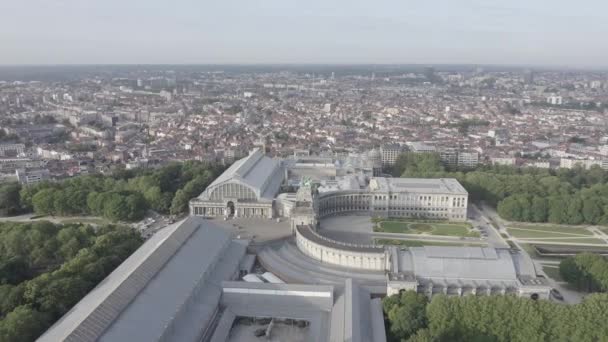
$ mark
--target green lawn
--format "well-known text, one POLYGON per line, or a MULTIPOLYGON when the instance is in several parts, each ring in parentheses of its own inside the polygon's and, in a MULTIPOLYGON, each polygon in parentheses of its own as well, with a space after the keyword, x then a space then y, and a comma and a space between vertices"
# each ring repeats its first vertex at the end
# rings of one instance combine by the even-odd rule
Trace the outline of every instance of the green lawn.
POLYGON ((586 235, 575 235, 571 234, 555 233, 547 231, 541 231, 524 229, 512 228, 507 228, 508 231, 513 237, 525 239, 530 238, 549 238, 572 237, 586 237, 586 235))
POLYGON ((583 227, 576 227, 572 226, 570 227, 566 226, 554 225, 531 225, 521 224, 510 224, 509 228, 525 229, 528 230, 543 231, 555 233, 569 234, 576 235, 585 235, 590 236, 594 234, 583 227))
POLYGON ((459 243, 437 242, 430 241, 408 240, 381 239, 376 239, 375 242, 378 245, 393 245, 407 247, 437 246, 464 246, 481 247, 485 247, 485 244, 467 243, 459 243))
POLYGON ((547 239, 537 240, 533 243, 537 244, 557 242, 562 243, 577 243, 594 244, 603 245, 607 244, 603 241, 605 240, 597 239, 593 238, 569 239, 549 238, 551 239, 547 239))
POLYGON ((425 222, 391 221, 383 221, 378 223, 374 230, 376 231, 393 233, 414 234, 424 234, 450 236, 467 237, 479 237, 479 233, 470 230, 470 225, 466 223, 447 223, 425 222))

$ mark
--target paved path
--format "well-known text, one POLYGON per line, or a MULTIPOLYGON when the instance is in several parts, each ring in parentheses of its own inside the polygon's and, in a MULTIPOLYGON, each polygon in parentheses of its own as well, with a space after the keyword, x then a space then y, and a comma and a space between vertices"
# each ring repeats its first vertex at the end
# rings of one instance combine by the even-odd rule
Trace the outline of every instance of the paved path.
POLYGON ((468 212, 468 218, 471 223, 476 227, 482 231, 485 231, 487 234, 487 240, 490 245, 496 248, 510 248, 509 244, 504 240, 499 231, 502 227, 494 227, 486 212, 481 210, 475 204, 470 204, 468 212))
MULTIPOLYGON (((581 302, 583 298, 581 293, 571 290, 565 286, 565 283, 558 282, 548 276, 543 269, 542 264, 559 265, 559 261, 553 260, 543 260, 533 259, 525 249, 524 250, 516 239, 511 239, 511 240, 521 252, 529 257, 532 261, 534 265, 536 274, 545 277, 551 286, 559 291, 564 298, 564 303, 571 304, 576 304, 581 302)), ((485 206, 480 208, 487 217, 491 217, 496 223, 497 227, 496 228, 500 230, 509 237, 511 236, 506 229, 504 222, 492 208, 485 206)))
POLYGON ((374 232, 370 216, 350 215, 338 216, 328 218, 321 220, 319 233, 322 235, 332 239, 359 244, 372 244, 374 239, 414 240, 419 241, 439 242, 460 243, 467 243, 486 244, 485 240, 481 238, 425 234, 413 234, 380 232, 374 232))
POLYGON ((0 217, 0 222, 22 222, 49 221, 55 223, 63 223, 64 221, 75 222, 81 219, 84 223, 99 224, 96 222, 106 221, 100 217, 90 216, 70 216, 66 217, 56 216, 46 216, 33 218, 36 216, 33 214, 26 214, 24 215, 15 216, 7 217, 0 217))
POLYGON ((402 240, 416 240, 427 241, 450 242, 456 243, 460 242, 483 243, 487 242, 480 238, 466 237, 435 235, 411 234, 394 233, 378 232, 370 234, 375 238, 391 239, 402 240))

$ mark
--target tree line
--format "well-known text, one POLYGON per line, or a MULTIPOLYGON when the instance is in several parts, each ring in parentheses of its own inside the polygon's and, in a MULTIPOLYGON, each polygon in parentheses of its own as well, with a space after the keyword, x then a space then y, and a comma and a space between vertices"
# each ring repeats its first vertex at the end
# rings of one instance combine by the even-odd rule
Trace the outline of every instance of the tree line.
POLYGON ((94 229, 90 226, 79 224, 57 225, 44 220, 32 223, 16 223, 12 222, 0 223, 0 342, 33 341, 65 313, 139 247, 143 241, 138 232, 126 227, 109 225, 94 229))
POLYGON ((560 274, 562 278, 575 288, 582 291, 591 292, 606 292, 608 289, 608 262, 605 257, 597 254, 586 253, 582 253, 575 256, 569 257, 561 261, 559 267, 560 274))
POLYGON ((436 295, 430 300, 424 295, 411 291, 383 298, 383 305, 387 326, 387 338, 389 342, 394 341, 422 342, 441 341, 451 342, 488 341, 504 342, 517 341, 525 342, 532 341, 568 341, 587 342, 604 340, 608 334, 608 310, 608 294, 594 294, 587 297, 580 305, 564 305, 542 300, 537 301, 512 295, 502 296, 477 296, 449 297, 445 295, 436 295))
POLYGON ((173 163, 158 169, 123 170, 108 176, 96 175, 81 176, 58 182, 45 182, 23 187, 16 183, 0 186, 0 214, 8 215, 24 212, 33 212, 40 215, 56 215, 60 216, 87 215, 101 216, 113 221, 135 221, 141 219, 150 208, 164 214, 179 214, 188 211, 188 200, 199 195, 222 171, 222 167, 198 162, 189 161, 182 163, 173 163))
POLYGON ((597 166, 587 169, 580 168, 551 170, 552 169, 522 168, 503 166, 481 166, 471 171, 448 170, 442 165, 438 154, 406 153, 399 157, 392 171, 394 176, 436 178, 448 177, 458 179, 468 192, 471 200, 484 202, 495 207, 501 217, 511 221, 534 222, 549 222, 559 224, 608 224, 608 172, 597 166))

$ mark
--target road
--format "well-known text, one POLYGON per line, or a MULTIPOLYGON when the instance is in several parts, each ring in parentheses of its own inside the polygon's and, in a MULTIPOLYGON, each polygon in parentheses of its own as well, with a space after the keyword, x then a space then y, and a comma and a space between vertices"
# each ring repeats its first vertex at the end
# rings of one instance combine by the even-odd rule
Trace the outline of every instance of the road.
POLYGON ((498 230, 492 224, 486 213, 478 208, 475 204, 470 204, 468 212, 468 218, 470 223, 481 231, 487 233, 487 241, 489 245, 495 248, 510 248, 509 244, 503 239, 498 230))
POLYGON ((47 216, 37 217, 33 214, 29 213, 31 214, 26 214, 17 216, 5 217, 0 217, 0 222, 19 222, 24 223, 38 221, 49 221, 54 223, 59 224, 66 222, 72 223, 80 221, 90 224, 95 225, 101 224, 105 221, 103 218, 92 216, 70 216, 66 217, 56 216, 47 216))
MULTIPOLYGON (((550 286, 558 290, 563 295, 564 299, 563 303, 570 304, 577 304, 581 302, 584 296, 579 292, 573 291, 566 287, 567 284, 563 282, 558 282, 548 276, 543 269, 543 265, 553 265, 551 266, 559 265, 559 261, 553 260, 541 260, 532 258, 526 250, 522 248, 517 239, 510 239, 520 251, 532 260, 537 275, 542 275, 549 282, 550 286)), ((493 231, 495 231, 501 239, 500 232, 509 237, 511 237, 507 230, 504 222, 493 209, 487 206, 483 206, 480 208, 475 207, 476 210, 483 213, 484 217, 491 218, 497 227, 493 225, 489 225, 493 231)), ((553 300, 557 303, 561 301, 553 300)))

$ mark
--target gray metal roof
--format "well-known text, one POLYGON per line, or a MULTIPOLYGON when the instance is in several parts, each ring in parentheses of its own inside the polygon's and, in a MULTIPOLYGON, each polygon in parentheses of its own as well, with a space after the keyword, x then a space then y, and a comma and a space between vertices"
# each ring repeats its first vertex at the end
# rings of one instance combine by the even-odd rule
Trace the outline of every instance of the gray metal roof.
POLYGON ((82 299, 67 313, 42 335, 38 340, 42 342, 71 341, 95 341, 132 299, 148 282, 203 221, 199 218, 192 217, 169 226, 155 234, 82 299))
POLYGON ((232 240, 228 232, 208 221, 198 217, 190 217, 160 231, 147 241, 73 308, 40 337, 38 341, 153 341, 163 337, 175 341, 196 341, 205 318, 211 315, 216 308, 221 292, 218 283, 234 275, 246 250, 246 243, 232 240), (179 324, 193 317, 199 322, 183 327, 179 324), (180 335, 174 338, 173 331, 178 331, 180 335), (191 311, 192 307, 198 309, 194 315, 191 311))
POLYGON ((468 193, 456 179, 452 178, 439 178, 435 179, 415 178, 394 178, 374 177, 370 182, 370 190, 377 192, 405 192, 427 194, 425 193, 440 194, 468 195, 468 193))
MULTIPOLYGON (((217 267, 221 267, 223 254, 238 256, 228 273, 230 277, 238 267, 239 262, 245 251, 245 246, 233 245, 230 234, 220 227, 207 221, 199 227, 177 252, 137 296, 105 332, 101 337, 100 341, 112 342, 117 341, 154 341, 165 335, 169 327, 179 322, 173 320, 179 319, 181 311, 188 305, 192 305, 192 296, 204 292, 205 283, 210 280, 217 267)), ((219 289, 210 299, 205 307, 212 314, 219 301, 219 289)), ((183 341, 194 341, 189 339, 179 339, 183 341)))
POLYGON ((307 239, 324 246, 336 249, 348 250, 349 251, 364 253, 379 253, 384 254, 384 247, 378 247, 370 245, 360 245, 340 242, 322 236, 312 230, 310 226, 297 226, 298 232, 307 239))
POLYGON ((469 259, 483 259, 490 260, 497 259, 498 255, 496 249, 492 248, 480 247, 447 247, 433 246, 424 246, 425 253, 428 258, 446 258, 469 259))
POLYGON ((204 200, 208 198, 212 191, 218 186, 227 183, 233 182, 243 184, 251 188, 261 198, 271 200, 275 197, 283 180, 283 174, 281 171, 281 161, 266 157, 260 149, 255 149, 246 157, 236 161, 214 181, 208 187, 199 197, 204 200))
POLYGON ((371 294, 352 279, 346 279, 343 290, 337 297, 332 311, 331 320, 331 324, 330 341, 347 341, 351 342, 386 341, 385 331, 382 310, 378 303, 372 303, 371 294))
POLYGON ((508 281, 517 281, 517 273, 512 256, 508 250, 492 249, 477 247, 431 247, 414 247, 401 252, 400 263, 400 272, 413 272, 417 278, 435 278, 468 280, 508 281))

